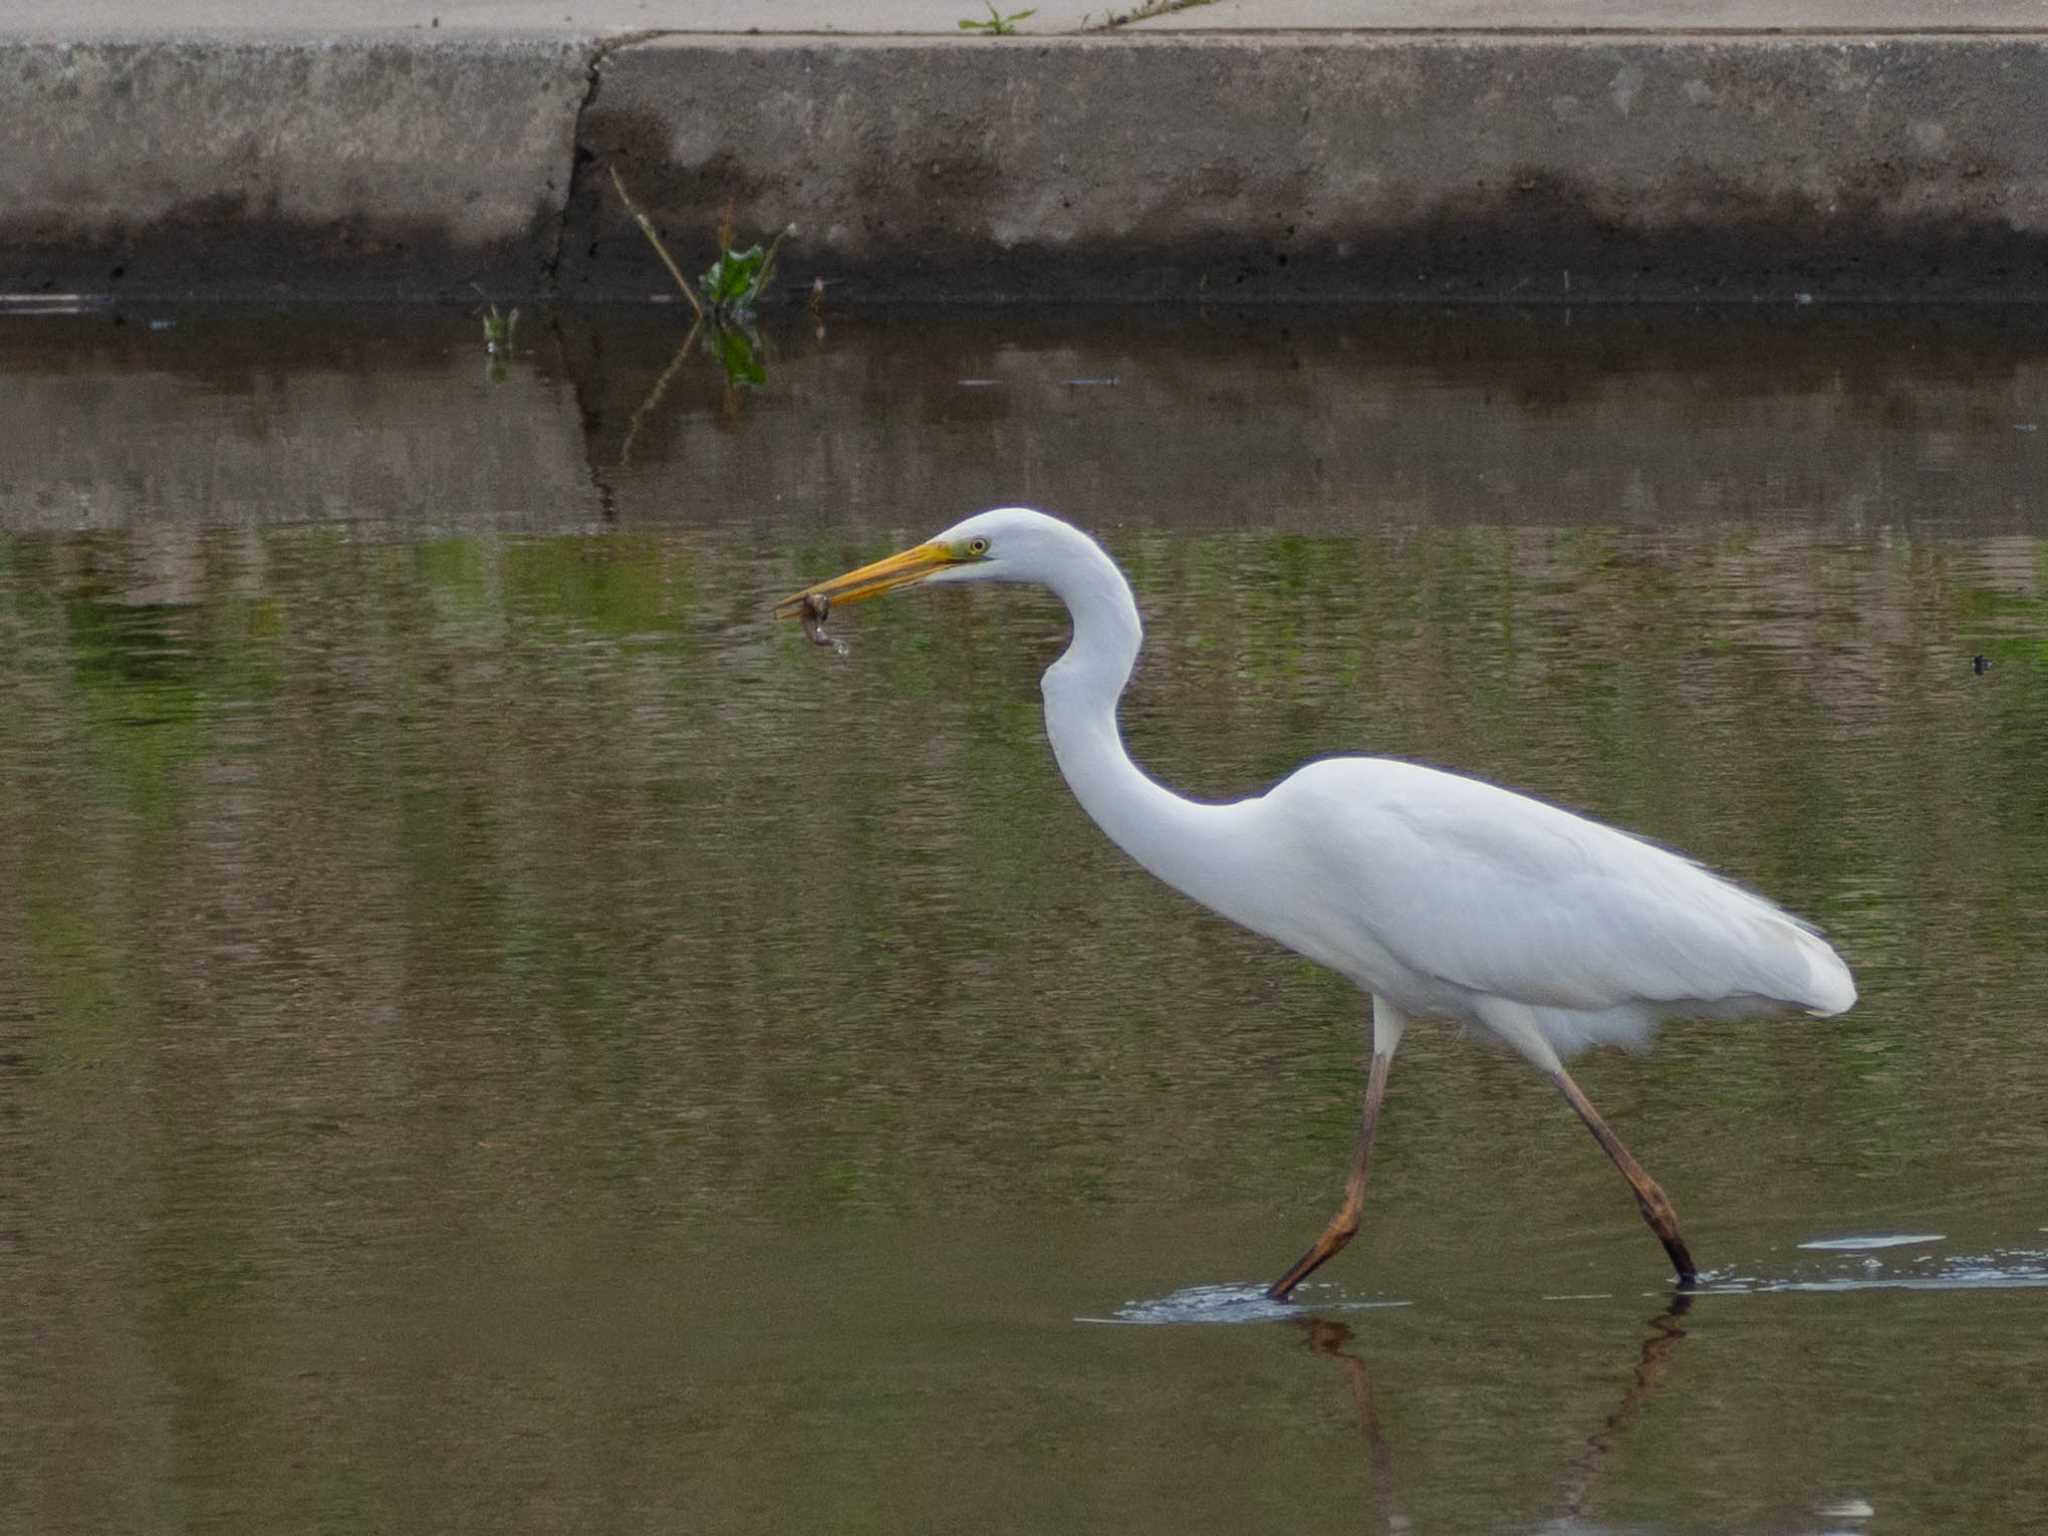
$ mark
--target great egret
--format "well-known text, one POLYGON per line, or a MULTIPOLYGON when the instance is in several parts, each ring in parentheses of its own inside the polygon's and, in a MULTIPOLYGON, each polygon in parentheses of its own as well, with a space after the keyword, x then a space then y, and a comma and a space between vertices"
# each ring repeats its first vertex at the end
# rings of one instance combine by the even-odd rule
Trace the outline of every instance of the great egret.
POLYGON ((1121 849, 1161 880, 1221 914, 1346 976, 1371 997, 1373 1049, 1359 1132, 1340 1209, 1309 1248, 1267 1291, 1282 1300, 1356 1233, 1388 1067, 1411 1018, 1441 1016, 1513 1049, 1550 1077, 1634 1190, 1639 1207, 1686 1287, 1697 1277, 1670 1201, 1606 1125, 1561 1062, 1596 1043, 1642 1047, 1665 1016, 1729 1018, 1801 1010, 1820 1017, 1848 1010, 1857 995, 1848 968, 1812 927, 1684 858, 1594 821, 1477 780, 1392 759, 1350 756, 1312 761, 1261 795, 1216 805, 1180 798, 1135 767, 1122 745, 1115 708, 1134 666, 1143 631, 1131 589, 1117 566, 1088 535, 1046 514, 1012 506, 972 516, 917 547, 798 592, 777 606, 778 617, 810 617, 911 585, 987 581, 1043 584, 1068 607, 1073 640, 1041 680, 1047 733, 1061 772, 1086 812, 1121 849))

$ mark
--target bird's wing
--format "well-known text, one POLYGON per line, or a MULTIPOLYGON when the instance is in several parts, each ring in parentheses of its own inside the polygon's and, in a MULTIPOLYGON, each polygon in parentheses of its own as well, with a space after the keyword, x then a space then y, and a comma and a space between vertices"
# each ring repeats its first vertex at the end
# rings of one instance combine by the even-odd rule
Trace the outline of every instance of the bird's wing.
POLYGON ((1537 1006, 1581 1010, 1757 998, 1833 1013, 1854 999, 1845 967, 1815 932, 1762 899, 1665 850, 1552 806, 1471 779, 1384 759, 1342 758, 1311 764, 1268 794, 1269 812, 1299 840, 1295 857, 1318 877, 1325 902, 1346 904, 1360 935, 1415 973, 1476 992, 1537 1006))

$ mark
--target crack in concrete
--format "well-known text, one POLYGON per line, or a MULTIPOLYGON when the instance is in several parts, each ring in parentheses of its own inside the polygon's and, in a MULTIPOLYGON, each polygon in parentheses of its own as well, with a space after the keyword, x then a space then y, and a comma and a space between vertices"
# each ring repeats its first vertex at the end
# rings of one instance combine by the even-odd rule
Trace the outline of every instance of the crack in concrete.
POLYGON ((584 121, 599 97, 604 62, 616 53, 655 40, 680 35, 677 29, 649 28, 597 41, 584 64, 587 86, 571 123, 570 162, 554 217, 554 231, 549 252, 541 267, 547 300, 553 301, 559 294, 559 274, 570 215, 585 171, 596 159, 583 148, 584 121))

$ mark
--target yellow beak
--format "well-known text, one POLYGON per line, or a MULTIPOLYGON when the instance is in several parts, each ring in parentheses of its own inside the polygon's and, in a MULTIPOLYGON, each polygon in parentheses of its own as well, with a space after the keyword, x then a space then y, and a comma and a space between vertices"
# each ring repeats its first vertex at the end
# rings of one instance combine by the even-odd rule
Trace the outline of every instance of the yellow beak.
POLYGON ((800 617, 805 611, 807 599, 825 598, 833 608, 873 598, 924 578, 935 570, 958 562, 958 558, 947 546, 937 543, 925 543, 792 594, 776 605, 775 616, 781 619, 800 617))

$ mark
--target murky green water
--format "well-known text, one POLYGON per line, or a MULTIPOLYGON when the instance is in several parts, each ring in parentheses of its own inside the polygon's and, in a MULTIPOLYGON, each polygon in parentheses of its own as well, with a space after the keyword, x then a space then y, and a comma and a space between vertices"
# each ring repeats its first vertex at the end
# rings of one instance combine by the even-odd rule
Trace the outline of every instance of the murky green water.
POLYGON ((1450 1531, 2030 1531, 2048 1513, 2048 316, 1464 314, 892 317, 777 333, 766 388, 735 396, 695 357, 657 388, 679 338, 663 314, 529 321, 525 348, 494 381, 465 316, 0 321, 0 1530, 13 1531, 1450 1531), (1242 793, 1321 751, 1367 748, 1471 769, 1682 845, 1825 925, 1856 971, 1865 1001, 1839 1021, 1674 1027, 1649 1058, 1588 1057, 1580 1081, 1673 1197, 1715 1286, 1674 1317, 1663 1260, 1619 1180, 1540 1078, 1436 1026, 1412 1033, 1394 1068, 1365 1230, 1290 1321, 1126 1326, 1096 1318, 1231 1315, 1190 1291, 1268 1280, 1319 1226, 1338 1193, 1359 1089, 1360 1007, 1345 985, 1206 915, 1125 863, 1071 803, 1042 740, 1035 679, 1064 636, 1051 599, 1009 590, 927 593, 846 614, 840 658, 767 621, 774 597, 1001 500, 1044 504, 1098 530, 1137 584, 1151 636, 1125 715, 1135 755, 1187 791, 1242 793), (1893 1248, 1801 1245, 1916 1234, 1893 1248))

